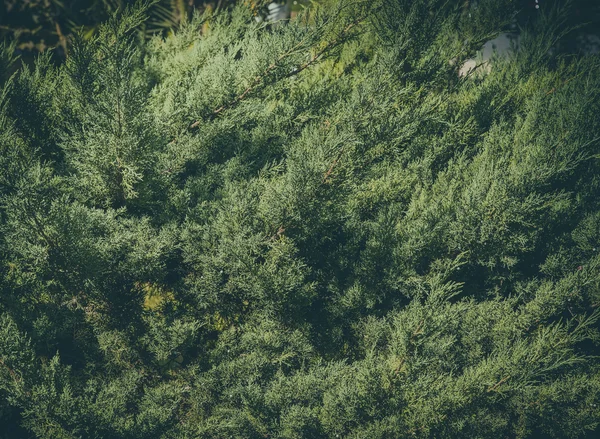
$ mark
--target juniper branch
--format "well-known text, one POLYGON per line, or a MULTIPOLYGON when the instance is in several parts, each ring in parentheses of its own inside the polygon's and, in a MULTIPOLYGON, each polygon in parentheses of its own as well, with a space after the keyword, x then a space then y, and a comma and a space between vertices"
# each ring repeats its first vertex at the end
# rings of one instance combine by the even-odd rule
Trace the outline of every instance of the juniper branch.
MULTIPOLYGON (((209 119, 213 119, 223 112, 234 107, 247 97, 251 93, 255 91, 265 84, 267 79, 271 73, 281 67, 282 61, 289 57, 305 44, 305 40, 302 40, 292 48, 279 56, 276 60, 267 67, 263 73, 255 78, 251 85, 246 88, 242 93, 238 95, 230 101, 218 107, 210 114, 209 119)), ((326 44, 324 48, 319 51, 315 54, 306 62, 293 69, 291 73, 285 75, 280 79, 285 79, 297 75, 317 62, 322 57, 345 42, 344 36, 354 27, 364 21, 366 17, 361 17, 351 23, 343 30, 338 38, 326 44)), ((196 129, 200 124, 202 120, 197 120, 189 126, 190 130, 196 129)))

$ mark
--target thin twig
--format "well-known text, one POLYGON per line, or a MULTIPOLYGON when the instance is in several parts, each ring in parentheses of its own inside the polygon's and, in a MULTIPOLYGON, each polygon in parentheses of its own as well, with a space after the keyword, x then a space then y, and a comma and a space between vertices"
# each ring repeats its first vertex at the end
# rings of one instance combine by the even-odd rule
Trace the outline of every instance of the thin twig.
MULTIPOLYGON (((583 74, 585 72, 581 72, 581 73, 569 78, 562 83, 561 86, 563 86, 567 84, 571 81, 577 78, 583 74)), ((546 95, 549 95, 554 93, 557 89, 558 88, 554 87, 552 89, 547 92, 546 91, 546 95)))
POLYGON ((344 149, 343 146, 339 151, 328 170, 324 175, 322 182, 323 184, 327 183, 327 180, 333 171, 334 168, 340 159, 343 153, 344 149))
POLYGON ((506 376, 500 380, 495 384, 487 389, 487 392, 495 391, 497 388, 509 379, 510 379, 510 375, 508 375, 506 376))
POLYGON ((0 364, 6 368, 16 384, 20 383, 20 379, 14 370, 12 369, 0 358, 0 364))

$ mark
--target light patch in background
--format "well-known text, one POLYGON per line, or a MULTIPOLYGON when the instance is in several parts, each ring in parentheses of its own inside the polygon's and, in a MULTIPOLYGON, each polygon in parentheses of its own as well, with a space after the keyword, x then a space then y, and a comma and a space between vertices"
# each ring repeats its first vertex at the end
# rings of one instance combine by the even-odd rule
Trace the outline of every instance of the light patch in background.
POLYGON ((464 76, 468 74, 476 68, 481 71, 489 72, 491 68, 491 62, 490 62, 492 55, 496 52, 501 55, 505 54, 510 50, 511 42, 514 38, 507 33, 503 33, 496 38, 487 42, 483 47, 479 53, 480 57, 476 59, 469 59, 463 64, 459 70, 459 76, 464 76))

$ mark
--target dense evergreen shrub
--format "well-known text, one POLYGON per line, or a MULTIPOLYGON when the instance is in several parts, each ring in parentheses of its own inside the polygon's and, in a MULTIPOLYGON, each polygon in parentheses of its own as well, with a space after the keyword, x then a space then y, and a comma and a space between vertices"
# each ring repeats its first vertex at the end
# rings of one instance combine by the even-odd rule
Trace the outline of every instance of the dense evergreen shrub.
MULTIPOLYGON (((31 67, 0 80, 0 438, 477 438, 582 437, 599 427, 600 383, 598 306, 600 298, 600 61, 597 55, 564 56, 552 49, 563 34, 567 9, 546 12, 522 32, 518 50, 462 77, 457 74, 464 60, 513 21, 518 1, 380 0, 325 4, 284 25, 259 24, 246 7, 196 17, 173 36, 140 42, 134 29, 144 21, 144 10, 130 10, 109 20, 92 40, 75 38, 67 63, 57 68, 45 54, 31 67)), ((12 51, 4 47, 0 65, 8 72, 12 51)))

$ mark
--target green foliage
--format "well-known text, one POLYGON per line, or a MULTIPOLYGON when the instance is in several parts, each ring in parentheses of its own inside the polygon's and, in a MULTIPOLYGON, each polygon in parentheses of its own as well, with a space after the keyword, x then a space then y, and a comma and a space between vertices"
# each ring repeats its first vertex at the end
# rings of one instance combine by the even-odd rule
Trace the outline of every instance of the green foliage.
POLYGON ((372 2, 323 2, 281 26, 258 21, 249 6, 195 15, 173 34, 145 41, 137 32, 151 10, 132 8, 111 17, 91 38, 75 37, 66 62, 57 67, 49 54, 11 75, 12 47, 0 47, 0 324, 0 438, 237 438, 584 437, 599 432, 600 406, 599 322, 600 284, 600 61, 597 54, 564 56, 554 49, 565 33, 565 9, 546 14, 523 30, 519 48, 464 76, 458 74, 462 63, 511 22, 519 5, 511 0, 459 2, 383 0, 372 2))

